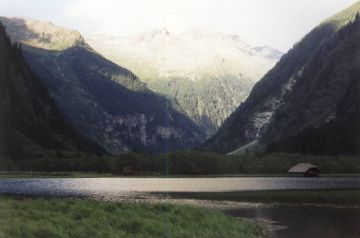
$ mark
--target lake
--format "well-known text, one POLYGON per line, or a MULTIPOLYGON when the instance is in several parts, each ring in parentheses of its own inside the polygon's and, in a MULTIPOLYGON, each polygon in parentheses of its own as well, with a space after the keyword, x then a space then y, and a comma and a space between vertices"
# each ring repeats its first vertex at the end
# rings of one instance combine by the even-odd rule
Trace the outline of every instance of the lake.
MULTIPOLYGON (((163 197, 154 194, 163 194, 175 192, 223 192, 246 191, 276 190, 349 189, 360 189, 360 177, 331 177, 309 178, 267 177, 233 177, 231 178, 48 178, 0 179, 0 194, 7 195, 66 197, 79 197, 114 201, 151 200, 160 201, 163 197)), ((360 208, 356 207, 351 208, 345 207, 305 205, 268 205, 264 206, 242 206, 224 210, 227 215, 264 221, 271 223, 271 227, 279 227, 270 235, 273 237, 360 237, 360 208)))
POLYGON ((269 177, 228 177, 226 178, 39 178, 9 179, 0 179, 0 193, 5 194, 49 195, 57 195, 61 196, 74 195, 102 195, 115 196, 128 193, 145 192, 221 192, 244 191, 275 190, 290 190, 313 189, 360 189, 360 177, 332 177, 310 178, 269 177))
POLYGON ((225 213, 232 216, 255 219, 261 223, 267 222, 274 229, 270 237, 273 238, 325 238, 356 238, 360 237, 360 208, 348 207, 317 206, 311 205, 303 205, 299 206, 293 205, 275 205, 271 206, 246 208, 227 210, 225 213))

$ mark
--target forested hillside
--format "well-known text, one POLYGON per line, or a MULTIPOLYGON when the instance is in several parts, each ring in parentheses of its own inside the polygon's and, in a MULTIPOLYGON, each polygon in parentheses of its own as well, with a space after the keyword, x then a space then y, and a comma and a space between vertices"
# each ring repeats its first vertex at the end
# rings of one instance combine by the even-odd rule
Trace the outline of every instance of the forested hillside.
POLYGON ((158 29, 126 37, 115 37, 100 35, 86 37, 87 42, 96 50, 112 61, 131 70, 154 91, 171 99, 172 104, 176 109, 190 118, 209 136, 213 135, 226 118, 234 111, 239 104, 245 100, 254 84, 280 59, 282 53, 277 50, 267 46, 261 47, 253 47, 242 40, 240 36, 201 30, 191 30, 179 33, 175 33, 165 29, 158 29))
POLYGON ((96 144, 89 141, 70 125, 59 112, 54 102, 49 95, 47 90, 39 79, 34 75, 25 62, 22 54, 21 45, 17 44, 12 45, 10 40, 6 33, 4 26, 0 23, 0 109, 0 156, 4 157, 8 157, 14 160, 20 160, 28 157, 28 152, 36 150, 40 155, 42 150, 49 150, 58 151, 62 150, 73 151, 82 151, 96 153, 103 153, 106 151, 96 144))
POLYGON ((186 149, 198 145, 205 139, 205 135, 194 122, 174 109, 168 99, 153 92, 130 71, 117 65, 101 56, 86 43, 79 32, 56 26, 48 22, 37 21, 29 19, 13 18, 0 18, 4 23, 8 33, 14 42, 21 42, 23 46, 23 54, 28 65, 44 84, 59 107, 60 111, 65 115, 78 131, 82 132, 87 138, 105 148, 109 153, 116 154, 128 151, 146 151, 156 153, 171 150, 186 149))
POLYGON ((360 23, 359 19, 360 1, 349 8, 323 22, 297 43, 265 77, 255 85, 249 97, 225 122, 216 135, 205 143, 203 149, 227 153, 233 151, 244 152, 243 148, 262 151, 266 149, 270 152, 281 151, 303 153, 330 154, 354 154, 359 153, 359 105, 360 37, 360 23), (251 147, 246 147, 250 143, 251 147))

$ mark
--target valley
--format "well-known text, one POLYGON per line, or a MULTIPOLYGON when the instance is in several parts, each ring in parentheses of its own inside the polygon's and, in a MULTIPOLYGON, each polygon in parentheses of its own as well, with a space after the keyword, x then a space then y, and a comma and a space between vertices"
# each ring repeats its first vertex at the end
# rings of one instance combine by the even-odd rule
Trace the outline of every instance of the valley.
POLYGON ((149 237, 311 237, 359 237, 360 196, 360 0, 340 11, 348 0, 323 4, 319 0, 310 1, 263 1, 260 8, 257 1, 210 1, 200 5, 198 1, 148 1, 79 0, 69 1, 53 0, 50 5, 42 1, 9 1, 4 4, 0 2, 0 237, 14 238, 149 237), (304 36, 296 42, 292 41, 300 32, 304 36), (284 52, 277 49, 271 43, 280 47, 284 52))
POLYGON ((86 36, 86 39, 93 48, 112 61, 131 70, 154 91, 171 99, 172 105, 190 118, 206 133, 207 137, 211 137, 223 122, 247 97, 254 84, 280 59, 282 52, 268 46, 258 47, 253 47, 242 40, 240 36, 204 31, 195 29, 179 33, 173 33, 166 29, 159 29, 126 37, 115 37, 103 35, 94 35, 86 36))
POLYGON ((16 18, 1 18, 13 40, 23 43, 23 54, 26 61, 33 71, 42 81, 66 118, 70 120, 73 125, 90 140, 105 148, 108 153, 113 154, 135 150, 139 151, 160 152, 190 148, 199 145, 204 140, 205 135, 195 123, 174 109, 166 98, 153 92, 130 71, 107 60, 92 49, 84 40, 79 32, 62 28, 49 23, 16 18))
POLYGON ((355 4, 323 22, 315 28, 293 47, 266 76, 255 85, 246 101, 227 119, 215 135, 204 144, 203 149, 224 153, 229 153, 236 150, 243 151, 239 148, 257 140, 258 144, 251 149, 260 153, 285 152, 305 154, 359 154, 359 98, 350 92, 358 91, 359 74, 359 47, 357 43, 359 36, 359 17, 360 5, 358 1, 355 4))

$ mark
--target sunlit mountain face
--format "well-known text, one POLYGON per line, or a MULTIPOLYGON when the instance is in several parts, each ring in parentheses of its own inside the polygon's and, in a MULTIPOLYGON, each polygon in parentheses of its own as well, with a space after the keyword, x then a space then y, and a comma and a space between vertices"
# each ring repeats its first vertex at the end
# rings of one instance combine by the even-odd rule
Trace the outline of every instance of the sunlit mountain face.
POLYGON ((222 123, 227 116, 247 97, 252 87, 281 57, 282 53, 268 46, 258 47, 253 47, 242 40, 240 36, 209 32, 200 30, 192 30, 180 33, 174 33, 166 29, 159 29, 127 37, 116 37, 100 35, 94 35, 86 36, 86 40, 91 46, 110 60, 131 70, 154 91, 164 95, 171 99, 174 106, 197 123, 208 136, 212 135, 222 123))

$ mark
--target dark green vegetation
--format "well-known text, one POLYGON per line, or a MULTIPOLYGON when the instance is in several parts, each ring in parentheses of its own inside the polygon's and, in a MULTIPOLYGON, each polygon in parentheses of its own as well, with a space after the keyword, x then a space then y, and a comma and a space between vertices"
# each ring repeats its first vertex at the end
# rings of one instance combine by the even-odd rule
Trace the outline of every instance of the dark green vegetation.
MULTIPOLYGON (((355 156, 310 156, 291 154, 273 154, 262 156, 226 156, 213 153, 187 152, 176 152, 159 155, 155 155, 135 153, 129 153, 111 157, 107 156, 96 156, 84 153, 67 151, 48 151, 45 156, 43 149, 40 154, 16 161, 7 159, 0 160, 0 171, 17 172, 32 172, 34 177, 42 174, 50 176, 49 172, 54 172, 59 176, 74 176, 72 171, 79 172, 93 172, 102 173, 106 176, 115 175, 140 175, 144 176, 185 175, 247 175, 255 174, 262 175, 285 175, 290 168, 298 163, 311 163, 318 166, 322 174, 353 174, 360 173, 360 160, 355 156)), ((30 151, 26 154, 30 155, 30 151)))
POLYGON ((167 205, 162 205, 128 204, 67 199, 63 200, 28 199, 18 200, 8 198, 0 199, 0 237, 15 238, 19 237, 24 238, 71 238, 106 237, 110 238, 121 237, 231 237, 263 237, 264 233, 263 229, 257 225, 226 216, 219 212, 206 209, 191 207, 167 205))
POLYGON ((360 11, 360 1, 352 6, 318 26, 307 35, 288 52, 273 69, 269 71, 262 80, 255 85, 249 97, 225 122, 214 137, 205 143, 202 149, 226 153, 233 151, 255 140, 259 140, 259 144, 254 148, 262 150, 267 147, 267 152, 284 152, 308 154, 360 154, 360 100, 359 96, 360 66, 360 21, 358 15, 360 11))
POLYGON ((188 119, 170 107, 167 100, 151 92, 131 72, 121 68, 86 48, 79 46, 64 51, 59 55, 47 51, 45 58, 36 51, 27 51, 26 56, 28 61, 40 77, 44 78, 46 85, 53 85, 55 80, 62 81, 55 69, 59 66, 64 68, 64 76, 72 79, 66 87, 70 87, 77 81, 80 85, 70 91, 62 90, 63 86, 53 89, 59 104, 63 106, 63 110, 70 118, 77 128, 112 153, 117 153, 127 150, 139 150, 155 152, 188 148, 201 142, 202 135, 199 129, 188 119), (47 74, 44 70, 51 70, 52 74, 47 74), (48 65, 45 69, 44 65, 48 65))
POLYGON ((81 150, 96 153, 105 153, 102 148, 91 142, 76 131, 62 116, 59 112, 54 102, 49 95, 46 89, 38 78, 30 71, 23 58, 21 49, 18 44, 12 45, 6 34, 4 27, 0 24, 0 110, 0 159, 9 160, 15 163, 19 160, 25 157, 27 149, 43 151, 41 150, 47 150, 51 151, 60 150, 76 151, 81 150))
POLYGON ((27 146, 23 146, 26 156, 21 158, 17 157, 12 159, 8 158, 0 158, 0 171, 9 171, 7 172, 16 171, 41 172, 63 172, 78 171, 91 172, 89 171, 98 172, 105 172, 110 171, 113 164, 111 159, 104 156, 99 156, 92 154, 76 151, 48 150, 43 149, 45 148, 31 147, 30 151, 27 146))
POLYGON ((292 154, 274 154, 263 156, 226 156, 210 153, 184 152, 179 152, 177 153, 170 153, 159 157, 166 169, 166 172, 171 175, 191 175, 234 174, 286 174, 289 169, 297 163, 306 162, 317 165, 322 173, 330 174, 335 173, 360 173, 360 162, 357 157, 345 156, 307 156, 292 154))
POLYGON ((164 28, 128 37, 104 37, 99 36, 86 38, 89 44, 106 57, 112 61, 131 70, 154 91, 170 98, 173 106, 185 115, 192 119, 209 136, 213 135, 226 118, 236 109, 241 102, 245 100, 255 82, 269 70, 279 59, 282 53, 267 46, 254 48, 241 40, 239 36, 211 32, 200 30, 192 30, 181 33, 173 33, 164 28))
POLYGON ((78 130, 91 140, 105 148, 109 152, 115 154, 127 151, 139 150, 153 152, 160 152, 183 149, 198 145, 205 139, 205 135, 195 123, 171 107, 171 103, 165 98, 154 93, 131 72, 107 60, 89 47, 79 33, 61 28, 48 23, 32 21, 26 22, 22 19, 12 18, 1 18, 7 29, 8 34, 16 41, 20 41, 23 45, 23 54, 27 63, 47 88, 62 112, 78 130), (31 26, 40 24, 50 32, 38 32, 31 26), (74 38, 73 42, 65 42, 69 38, 74 38))
POLYGON ((183 112, 195 121, 208 136, 213 135, 228 115, 229 115, 235 110, 237 105, 247 97, 254 83, 243 75, 237 76, 229 74, 230 75, 214 76, 207 76, 202 79, 194 80, 183 78, 162 79, 151 81, 148 84, 152 89, 173 99, 173 104, 177 106, 178 110, 183 112))
POLYGON ((234 201, 243 202, 279 203, 304 204, 320 204, 353 205, 360 205, 360 190, 290 190, 281 190, 279 191, 249 191, 243 192, 205 193, 177 193, 169 194, 173 197, 178 198, 185 198, 207 200, 234 201))
MULTIPOLYGON (((54 35, 40 34, 22 20, 1 18, 7 25, 11 36, 25 44, 23 51, 12 45, 4 34, 5 53, 1 57, 1 72, 4 85, 2 94, 1 125, 5 133, 1 133, 2 153, 12 158, 1 158, 0 169, 12 171, 43 171, 47 172, 90 171, 105 173, 143 175, 199 175, 222 174, 285 174, 290 167, 299 162, 309 162, 319 166, 322 173, 359 173, 359 163, 357 157, 339 156, 345 154, 354 155, 359 153, 360 72, 360 21, 356 14, 360 8, 360 2, 350 8, 316 28, 300 42, 256 85, 249 98, 225 123, 214 138, 210 139, 202 149, 223 152, 228 152, 255 140, 260 142, 260 148, 265 148, 268 155, 262 157, 260 153, 244 154, 240 156, 224 156, 210 153, 180 152, 158 155, 131 153, 114 156, 96 156, 82 151, 102 153, 101 148, 83 138, 77 131, 81 132, 90 140, 99 144, 114 154, 125 151, 147 151, 158 153, 187 148, 200 142, 205 136, 193 122, 171 107, 172 103, 164 97, 155 94, 131 72, 107 60, 92 50, 78 33, 67 30, 64 37, 75 37, 75 41, 65 42, 59 46, 54 35), (303 156, 283 154, 269 154, 282 152, 308 154, 329 154, 329 156, 303 156), (23 55, 39 79, 30 72, 24 62, 23 55), (76 131, 65 122, 61 115, 73 123, 76 131), (58 113, 54 102, 60 107, 58 113), (54 101, 50 97, 47 88, 54 101)), ((181 91, 176 91, 179 82, 174 78, 173 84, 165 94, 180 94, 189 108, 197 101, 190 98, 195 85, 181 84, 181 91)), ((213 87, 199 87, 195 87, 203 97, 214 94, 213 87)), ((64 33, 56 26, 41 22, 57 33, 64 33)), ((259 148, 256 142, 249 150, 259 148)), ((214 110, 220 114, 220 108, 214 110)), ((206 117, 197 119, 206 121, 206 117)))
MULTIPOLYGON (((323 91, 317 92, 322 95, 333 96, 337 94, 335 90, 339 90, 338 85, 343 86, 340 97, 337 102, 334 116, 324 123, 318 126, 311 125, 294 135, 286 135, 282 138, 270 144, 267 148, 269 152, 279 152, 277 151, 304 153, 329 154, 358 154, 360 151, 360 42, 360 18, 358 14, 354 22, 339 30, 337 34, 332 38, 319 50, 308 68, 303 74, 303 78, 310 78, 314 71, 318 68, 322 68, 322 75, 317 77, 323 82, 327 81, 327 88, 323 89, 316 85, 310 90, 315 92, 315 87, 323 91), (320 63, 323 58, 328 58, 324 66, 320 63), (333 83, 340 82, 332 85, 331 79, 333 83)), ((280 124, 285 122, 279 118, 284 118, 286 113, 290 110, 284 109, 279 111, 275 119, 274 127, 268 130, 279 128, 280 124)), ((287 102, 296 105, 294 102, 300 100, 301 95, 298 95, 287 102)), ((275 132, 270 132, 270 136, 275 134, 275 132)), ((302 90, 309 90, 309 86, 302 90)), ((319 80, 314 77, 314 81, 319 80)), ((305 101, 305 106, 309 103, 305 101)))

